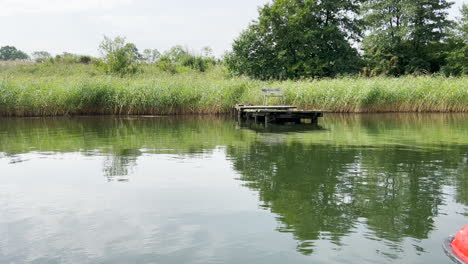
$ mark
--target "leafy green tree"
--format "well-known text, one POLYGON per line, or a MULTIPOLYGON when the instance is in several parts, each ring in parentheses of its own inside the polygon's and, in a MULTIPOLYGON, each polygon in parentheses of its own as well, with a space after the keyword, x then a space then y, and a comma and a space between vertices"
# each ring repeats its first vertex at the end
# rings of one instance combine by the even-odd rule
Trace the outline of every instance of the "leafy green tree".
POLYGON ((463 5, 461 9, 460 9, 462 16, 458 23, 458 28, 460 36, 464 41, 466 45, 467 43, 468 45, 468 4, 464 4, 466 5, 463 5))
POLYGON ((156 49, 145 49, 143 52, 142 57, 143 55, 143 61, 147 62, 145 63, 150 63, 150 64, 154 63, 161 57, 161 53, 156 49))
POLYGON ((453 3, 443 0, 367 0, 363 9, 366 24, 370 33, 364 38, 363 47, 367 61, 366 73, 372 75, 378 74, 399 75, 407 73, 423 73, 438 72, 444 60, 445 41, 452 24, 448 17, 447 11, 453 3))
POLYGON ((242 74, 261 79, 290 79, 327 76, 331 77, 339 74, 354 73, 359 67, 359 59, 357 51, 349 42, 359 40, 361 22, 357 16, 361 0, 276 0, 271 4, 266 4, 259 12, 259 19, 248 27, 234 42, 231 52, 225 58, 228 68, 235 74, 242 74))
POLYGON ((45 51, 36 51, 32 53, 32 55, 33 59, 38 63, 42 63, 47 61, 48 59, 52 58, 51 54, 49 52, 45 51))
POLYGON ((181 60, 181 58, 189 54, 188 50, 179 45, 176 45, 164 53, 164 57, 172 62, 177 62, 181 60))
POLYGON ((103 57, 103 64, 99 65, 109 74, 117 74, 122 75, 129 74, 133 74, 137 72, 139 68, 139 61, 141 60, 142 56, 138 51, 137 47, 132 43, 127 43, 124 37, 117 37, 113 39, 109 38, 105 36, 104 39, 100 45, 99 49, 103 57))
POLYGON ((85 55, 81 55, 83 56, 79 56, 78 61, 79 63, 84 64, 88 64, 92 62, 93 58, 91 56, 85 55))
POLYGON ((4 46, 0 48, 0 59, 1 61, 14 60, 25 60, 29 59, 29 56, 27 54, 13 46, 4 46))
POLYGON ((468 5, 463 5, 461 9, 460 9, 462 16, 458 21, 457 26, 450 41, 452 47, 451 52, 449 52, 446 60, 446 64, 442 69, 444 73, 448 76, 452 75, 457 76, 463 74, 468 74, 468 5))

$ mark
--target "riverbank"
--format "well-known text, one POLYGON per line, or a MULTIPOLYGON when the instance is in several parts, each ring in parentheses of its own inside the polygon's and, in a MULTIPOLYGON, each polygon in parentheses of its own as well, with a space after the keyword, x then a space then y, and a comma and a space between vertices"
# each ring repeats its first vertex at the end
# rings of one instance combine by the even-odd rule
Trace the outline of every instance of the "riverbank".
POLYGON ((142 73, 124 78, 102 74, 91 65, 56 65, 21 64, 0 68, 0 116, 50 116, 73 115, 156 115, 179 114, 218 114, 230 112, 236 103, 253 104, 262 104, 263 98, 259 88, 266 87, 285 88, 286 103, 305 109, 320 109, 337 112, 468 112, 468 77, 452 78, 438 77, 360 78, 347 77, 335 79, 271 82, 266 82, 237 77, 230 77, 221 66, 217 66, 204 73, 183 69, 174 75, 151 66, 145 66, 142 73))

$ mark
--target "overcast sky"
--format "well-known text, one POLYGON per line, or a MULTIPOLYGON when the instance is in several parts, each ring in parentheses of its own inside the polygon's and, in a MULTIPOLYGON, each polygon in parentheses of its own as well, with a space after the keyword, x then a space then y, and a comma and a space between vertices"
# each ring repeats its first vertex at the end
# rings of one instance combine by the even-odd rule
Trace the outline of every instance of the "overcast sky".
MULTIPOLYGON (((271 0, 89 0, 0 0, 0 46, 12 45, 28 53, 39 50, 45 50, 55 54, 61 53, 65 51, 80 54, 98 55, 97 48, 104 35, 111 36, 126 36, 128 41, 135 43, 140 50, 147 48, 154 48, 163 51, 177 44, 182 45, 194 51, 199 51, 202 47, 210 46, 218 56, 229 49, 233 39, 258 15, 258 7, 271 0)), ((451 11, 451 16, 459 16, 458 8, 468 0, 455 0, 456 4, 451 11)))

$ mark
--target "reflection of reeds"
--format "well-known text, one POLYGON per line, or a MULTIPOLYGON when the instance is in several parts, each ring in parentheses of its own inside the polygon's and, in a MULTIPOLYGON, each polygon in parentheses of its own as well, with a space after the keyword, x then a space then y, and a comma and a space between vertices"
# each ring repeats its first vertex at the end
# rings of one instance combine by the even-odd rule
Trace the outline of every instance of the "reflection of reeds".
POLYGON ((286 103, 295 105, 305 109, 322 109, 337 112, 468 112, 468 78, 418 77, 386 78, 376 78, 370 79, 356 78, 329 79, 309 81, 262 82, 243 78, 227 78, 222 67, 215 67, 206 73, 199 73, 189 70, 175 75, 157 71, 149 66, 145 73, 123 78, 102 75, 90 65, 50 65, 27 64, 11 67, 0 67, 0 116, 50 116, 84 114, 142 115, 175 114, 212 114, 229 112, 236 103, 262 104, 263 99, 260 93, 260 87, 277 87, 286 89, 286 103))
POLYGON ((349 114, 343 113, 330 113, 326 114, 327 120, 334 120, 334 122, 338 122, 344 124, 349 125, 356 122, 371 123, 382 122, 387 124, 398 124, 398 126, 406 125, 417 126, 426 126, 431 124, 438 123, 438 125, 442 125, 442 123, 449 123, 454 125, 466 122, 468 115, 467 113, 423 113, 408 112, 404 113, 380 113, 376 114, 370 113, 349 114))
POLYGON ((299 140, 302 142, 339 145, 356 146, 371 146, 392 145, 396 144, 401 146, 408 145, 434 149, 450 148, 456 145, 463 146, 467 146, 468 142, 468 138, 465 131, 468 129, 468 113, 385 113, 375 114, 364 113, 360 114, 328 114, 318 122, 326 131, 326 133, 309 133, 298 135, 291 135, 290 140, 299 140))
POLYGON ((248 144, 251 132, 235 130, 235 121, 213 116, 194 116, 188 117, 183 116, 170 118, 160 117, 147 118, 139 117, 112 118, 108 117, 90 117, 68 118, 63 117, 51 118, 0 118, 0 154, 4 153, 8 156, 32 151, 45 152, 80 152, 86 155, 90 154, 103 153, 120 156, 125 154, 128 156, 137 155, 141 149, 146 153, 191 154, 198 154, 211 151, 218 146, 230 144, 242 146, 248 144))
POLYGON ((320 144, 339 145, 345 147, 354 147, 358 146, 369 147, 388 145, 413 145, 421 148, 438 149, 453 148, 457 146, 467 146, 468 114, 426 114, 406 113, 402 114, 328 114, 319 121, 320 128, 311 128, 307 126, 276 127, 272 126, 259 130, 252 128, 236 129, 235 120, 214 116, 143 117, 139 116, 124 117, 32 118, 0 118, 0 154, 3 152, 9 156, 32 151, 51 152, 113 153, 119 155, 125 150, 138 150, 145 149, 145 153, 200 153, 212 151, 217 146, 226 146, 245 147, 256 141, 267 141, 271 144, 299 142, 303 144, 320 144), (282 138, 277 140, 274 136, 282 138))

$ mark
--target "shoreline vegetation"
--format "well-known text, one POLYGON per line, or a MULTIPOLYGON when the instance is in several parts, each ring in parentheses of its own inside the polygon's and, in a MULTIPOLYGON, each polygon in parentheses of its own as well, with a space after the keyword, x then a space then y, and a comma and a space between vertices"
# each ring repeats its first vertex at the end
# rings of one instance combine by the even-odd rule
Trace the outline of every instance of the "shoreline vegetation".
POLYGON ((220 57, 214 57, 212 48, 204 47, 198 52, 177 45, 161 53, 156 49, 144 49, 141 53, 135 44, 120 36, 113 38, 105 36, 98 48, 100 57, 65 52, 54 56, 46 51, 35 51, 29 55, 13 46, 0 46, 0 116, 131 115, 222 114, 232 112, 235 104, 263 104, 262 88, 284 88, 286 98, 284 102, 272 100, 268 104, 288 104, 307 110, 319 110, 340 113, 421 112, 468 112, 468 5, 462 5, 459 17, 452 20, 446 11, 454 4, 446 0, 403 1, 396 4, 387 0, 365 1, 274 1, 260 7, 258 17, 233 42, 232 49, 220 57))
MULTIPOLYGON (((127 76, 105 75, 90 64, 5 63, 0 65, 0 116, 24 117, 31 116, 98 115, 163 115, 186 114, 223 114, 231 112, 235 104, 263 104, 263 99, 260 89, 264 87, 284 88, 286 97, 285 104, 298 106, 303 109, 318 109, 341 113, 415 112, 468 112, 468 77, 419 76, 387 77, 344 77, 329 79, 282 81, 265 81, 255 80, 245 77, 231 77, 223 65, 213 65, 203 73, 189 68, 180 68, 177 73, 168 72, 150 64, 142 65, 142 72, 127 76)), ((279 103, 272 99, 269 104, 279 103)))
POLYGON ((141 53, 136 45, 120 36, 104 38, 98 48, 100 57, 64 52, 54 56, 46 51, 34 51, 29 55, 11 45, 0 47, 0 116, 134 115, 219 114, 232 112, 235 104, 264 104, 260 88, 284 88, 286 98, 284 102, 270 100, 270 104, 288 104, 307 110, 318 110, 342 113, 416 112, 468 112, 468 5, 461 5, 460 17, 450 18, 447 12, 453 4, 447 0, 409 1, 394 2, 387 0, 363 1, 273 1, 259 8, 258 17, 234 41, 231 49, 221 57, 214 56, 212 48, 204 47, 199 52, 177 45, 161 53, 156 49, 144 49, 141 53))

